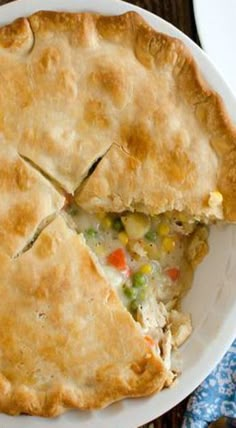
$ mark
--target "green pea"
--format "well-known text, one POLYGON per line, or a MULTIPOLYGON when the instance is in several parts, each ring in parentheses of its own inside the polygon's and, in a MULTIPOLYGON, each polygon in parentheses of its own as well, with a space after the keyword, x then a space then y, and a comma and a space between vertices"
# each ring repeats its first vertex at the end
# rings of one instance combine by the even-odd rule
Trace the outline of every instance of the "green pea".
POLYGON ((114 230, 116 230, 118 232, 122 231, 124 228, 122 222, 120 218, 116 218, 115 220, 114 218, 113 224, 113 226, 112 224, 114 230))
POLYGON ((140 272, 136 272, 133 276, 132 281, 133 279, 133 286, 136 287, 141 287, 146 284, 146 278, 144 274, 140 272))
POLYGON ((149 241, 153 242, 156 241, 157 235, 155 231, 151 230, 150 230, 145 234, 145 238, 149 241))
POLYGON ((137 291, 134 287, 130 287, 126 286, 127 287, 124 287, 123 291, 126 296, 130 299, 133 300, 135 299, 137 295, 137 291))
POLYGON ((88 229, 87 229, 85 233, 87 238, 89 239, 90 238, 95 238, 97 235, 97 231, 95 229, 91 228, 90 228, 88 229))

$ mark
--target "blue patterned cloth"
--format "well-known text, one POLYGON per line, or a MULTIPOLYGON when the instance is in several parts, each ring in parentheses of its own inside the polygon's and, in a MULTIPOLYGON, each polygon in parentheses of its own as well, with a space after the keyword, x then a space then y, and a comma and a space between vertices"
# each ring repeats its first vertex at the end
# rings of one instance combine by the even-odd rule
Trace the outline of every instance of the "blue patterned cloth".
POLYGON ((214 370, 194 392, 190 398, 188 403, 182 428, 206 428, 212 422, 223 416, 234 419, 236 419, 236 339, 222 360, 214 370))

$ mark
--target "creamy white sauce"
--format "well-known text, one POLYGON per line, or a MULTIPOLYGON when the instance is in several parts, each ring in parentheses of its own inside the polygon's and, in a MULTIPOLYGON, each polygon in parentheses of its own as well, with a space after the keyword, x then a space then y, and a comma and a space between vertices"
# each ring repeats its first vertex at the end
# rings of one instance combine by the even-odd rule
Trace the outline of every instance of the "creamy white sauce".
MULTIPOLYGON (((89 214, 74 206, 70 208, 75 228, 79 232, 84 232, 88 244, 95 253, 109 282, 114 288, 125 306, 129 309, 130 300, 124 293, 124 284, 131 285, 131 280, 128 276, 127 271, 121 271, 108 264, 107 257, 116 249, 121 248, 124 250, 127 264, 131 272, 137 272, 143 265, 148 264, 152 266, 152 272, 147 276, 148 286, 147 298, 143 302, 139 304, 136 317, 142 328, 143 334, 151 336, 156 342, 157 351, 161 354, 167 367, 170 368, 171 332, 169 325, 169 311, 175 306, 182 294, 189 284, 183 282, 187 281, 183 272, 180 273, 180 277, 174 281, 166 274, 166 270, 173 267, 180 269, 183 265, 186 271, 186 264, 184 252, 185 245, 184 241, 186 232, 183 228, 175 223, 169 223, 171 228, 170 233, 177 236, 176 243, 174 251, 167 253, 158 261, 149 257, 144 245, 144 241, 138 240, 132 243, 132 251, 120 242, 118 232, 112 228, 104 229, 101 225, 102 219, 98 216, 89 214)), ((156 229, 160 221, 159 217, 153 217, 150 221, 152 229, 156 229)), ((162 239, 157 236, 155 245, 160 245, 162 239)), ((184 324, 186 317, 178 317, 178 323, 182 319, 184 324)), ((177 327, 183 330, 181 324, 177 327)), ((189 230, 195 228, 190 225, 189 230)), ((150 243, 145 243, 148 245, 153 245, 150 243)), ((190 325, 188 321, 188 331, 190 325)))

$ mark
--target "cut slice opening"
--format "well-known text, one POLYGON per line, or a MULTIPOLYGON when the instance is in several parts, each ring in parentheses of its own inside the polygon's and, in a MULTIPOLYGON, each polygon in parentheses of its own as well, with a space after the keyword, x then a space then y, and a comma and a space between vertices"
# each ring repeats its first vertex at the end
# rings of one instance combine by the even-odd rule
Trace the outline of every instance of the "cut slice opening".
POLYGON ((181 346, 191 333, 192 328, 190 315, 181 311, 181 300, 191 286, 194 270, 208 252, 208 228, 182 212, 169 212, 155 216, 151 216, 138 212, 124 212, 120 214, 111 213, 107 214, 90 214, 79 207, 73 202, 64 212, 68 225, 78 232, 84 234, 87 244, 95 255, 105 276, 116 291, 122 302, 135 319, 148 343, 162 358, 166 366, 170 371, 169 383, 171 383, 179 370, 171 361, 174 350, 181 346))
POLYGON ((192 217, 183 212, 174 211, 152 216, 139 212, 106 213, 92 214, 85 211, 76 204, 72 195, 69 203, 61 210, 47 217, 41 222, 33 236, 31 236, 27 244, 14 258, 18 258, 30 249, 46 227, 56 218, 59 212, 64 218, 68 227, 78 233, 82 233, 104 276, 108 282, 115 290, 121 301, 137 323, 139 328, 152 350, 160 356, 169 372, 169 376, 166 382, 166 386, 171 384, 180 370, 173 357, 176 349, 180 347, 190 335, 192 330, 191 318, 188 313, 183 313, 181 309, 181 300, 191 286, 194 270, 208 252, 208 228, 192 217))

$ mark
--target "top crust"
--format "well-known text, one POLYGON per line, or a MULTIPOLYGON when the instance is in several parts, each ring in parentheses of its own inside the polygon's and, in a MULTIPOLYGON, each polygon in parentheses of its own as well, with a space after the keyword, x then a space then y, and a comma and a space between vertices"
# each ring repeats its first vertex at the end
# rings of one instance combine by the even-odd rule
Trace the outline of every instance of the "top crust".
POLYGON ((160 358, 152 352, 132 317, 125 308, 112 288, 108 284, 85 243, 83 238, 68 228, 62 218, 58 217, 43 231, 30 250, 15 260, 11 260, 0 251, 0 290, 1 294, 0 309, 0 411, 12 414, 24 413, 43 416, 55 416, 70 408, 91 409, 103 407, 121 398, 147 395, 162 388, 167 378, 167 372, 160 358))
MULTIPOLYGON (((126 196, 122 194, 124 183, 119 180, 120 192, 120 209, 135 209, 143 206, 153 214, 170 209, 186 210, 203 218, 236 221, 236 132, 227 115, 219 96, 211 90, 201 76, 194 61, 181 41, 155 31, 136 13, 130 12, 121 16, 101 16, 94 14, 75 14, 52 12, 40 12, 27 19, 22 19, 0 31, 0 46, 1 70, 6 79, 0 82, 0 106, 3 117, 0 121, 0 128, 11 145, 15 145, 20 153, 31 159, 62 185, 67 191, 74 193, 94 163, 103 156, 110 162, 110 150, 114 151, 116 146, 136 161, 137 169, 131 173, 135 192, 127 207, 126 196), (218 190, 223 194, 223 206, 209 207, 207 203, 210 192, 218 190), (154 196, 145 178, 146 170, 151 171, 158 197, 154 196), (16 127, 14 117, 20 118, 16 127), (160 171, 161 180, 157 174, 153 171, 160 171), (165 196, 158 200, 163 191, 165 196), (141 186, 136 195, 137 185, 141 186)), ((99 186, 95 185, 93 175, 88 181, 76 201, 91 211, 113 209, 113 198, 116 189, 109 184, 125 171, 110 163, 107 190, 101 189, 102 172, 96 175, 99 186), (100 204, 94 204, 95 198, 101 198, 100 204)), ((127 161, 126 180, 131 172, 127 161)))
POLYGON ((26 247, 34 237, 39 228, 52 216, 56 214, 62 207, 64 203, 64 197, 57 192, 51 184, 38 172, 34 169, 15 153, 15 151, 2 143, 0 146, 0 191, 1 195, 0 214, 0 249, 13 258, 26 247))

